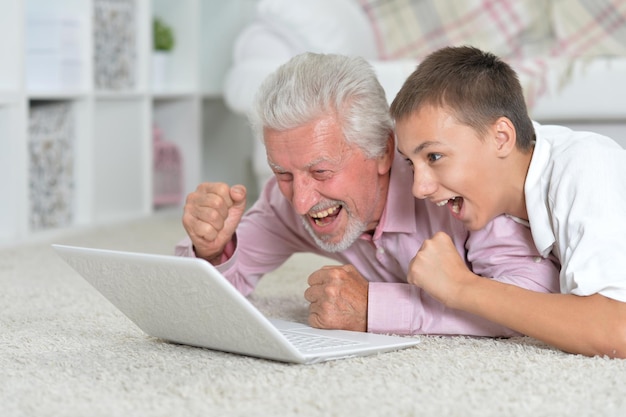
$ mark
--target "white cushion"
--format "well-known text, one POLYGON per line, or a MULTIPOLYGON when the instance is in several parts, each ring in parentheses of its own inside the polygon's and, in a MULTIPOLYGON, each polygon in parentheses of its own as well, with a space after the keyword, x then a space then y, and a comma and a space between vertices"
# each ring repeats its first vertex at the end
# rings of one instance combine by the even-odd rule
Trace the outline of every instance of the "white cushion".
POLYGON ((326 53, 335 53, 349 55, 358 55, 368 59, 374 59, 378 56, 374 35, 369 21, 364 12, 354 0, 260 0, 257 9, 257 18, 272 31, 281 36, 292 49, 292 56, 306 51, 326 53))
POLYGON ((293 54, 293 47, 278 34, 266 26, 257 22, 253 22, 249 26, 245 27, 235 40, 233 52, 233 59, 235 63, 247 60, 267 59, 282 60, 287 61, 293 54))
POLYGON ((238 113, 246 115, 251 109, 256 92, 263 81, 285 61, 281 59, 249 59, 241 62, 237 63, 230 68, 225 77, 223 94, 225 102, 230 109, 238 113))

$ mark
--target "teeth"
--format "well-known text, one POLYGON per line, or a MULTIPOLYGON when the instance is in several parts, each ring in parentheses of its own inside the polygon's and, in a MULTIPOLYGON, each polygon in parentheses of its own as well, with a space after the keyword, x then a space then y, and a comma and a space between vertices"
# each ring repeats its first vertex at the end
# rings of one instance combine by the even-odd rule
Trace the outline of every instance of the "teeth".
POLYGON ((453 202, 452 209, 452 210, 455 214, 459 214, 460 212, 459 198, 455 198, 453 202))
POLYGON ((460 212, 460 197, 454 197, 447 200, 443 200, 435 204, 440 207, 444 206, 450 202, 452 202, 452 211, 457 214, 461 213, 460 212))
POLYGON ((338 210, 339 206, 336 206, 316 213, 312 213, 311 216, 312 217, 316 219, 321 219, 326 217, 334 213, 338 210))

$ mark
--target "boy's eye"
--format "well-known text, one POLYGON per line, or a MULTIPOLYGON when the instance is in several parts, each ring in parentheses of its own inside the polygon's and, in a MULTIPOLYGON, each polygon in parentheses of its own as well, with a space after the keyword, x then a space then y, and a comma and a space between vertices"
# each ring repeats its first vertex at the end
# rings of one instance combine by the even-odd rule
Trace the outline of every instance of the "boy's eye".
POLYGON ((441 158, 442 156, 441 154, 437 153, 429 153, 427 156, 428 161, 431 162, 435 162, 441 158))

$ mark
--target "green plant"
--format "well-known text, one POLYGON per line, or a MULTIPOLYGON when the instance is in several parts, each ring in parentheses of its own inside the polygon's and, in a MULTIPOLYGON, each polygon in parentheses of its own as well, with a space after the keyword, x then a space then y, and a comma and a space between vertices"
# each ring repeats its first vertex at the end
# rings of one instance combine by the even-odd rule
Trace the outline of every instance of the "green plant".
POLYGON ((171 51, 175 44, 175 40, 172 28, 169 26, 159 18, 155 16, 153 23, 154 49, 158 51, 171 51))

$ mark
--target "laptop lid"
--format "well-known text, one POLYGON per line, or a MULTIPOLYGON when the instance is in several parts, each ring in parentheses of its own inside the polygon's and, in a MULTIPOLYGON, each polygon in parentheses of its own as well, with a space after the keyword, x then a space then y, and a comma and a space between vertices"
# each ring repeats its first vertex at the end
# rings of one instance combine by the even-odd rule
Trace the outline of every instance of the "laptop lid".
POLYGON ((202 259, 128 252, 60 245, 51 245, 59 255, 98 291, 148 335, 173 342, 286 362, 308 363, 353 356, 357 356, 398 349, 418 343, 418 339, 348 331, 314 329, 302 324, 279 320, 273 324, 212 265, 202 259), (283 333, 287 331, 331 337, 346 337, 355 342, 351 345, 318 350, 310 353, 300 352, 283 333))

